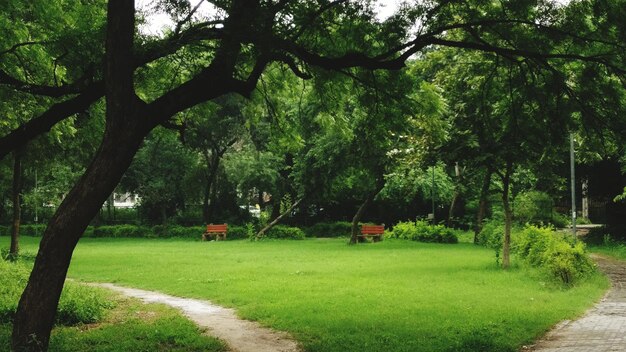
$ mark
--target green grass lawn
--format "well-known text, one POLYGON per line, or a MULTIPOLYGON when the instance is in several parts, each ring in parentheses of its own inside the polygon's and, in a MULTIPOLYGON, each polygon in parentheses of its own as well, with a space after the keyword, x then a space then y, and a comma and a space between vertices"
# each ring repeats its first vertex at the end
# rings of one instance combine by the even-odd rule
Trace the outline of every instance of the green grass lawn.
POLYGON ((598 245, 590 246, 589 249, 592 253, 593 252, 613 257, 622 260, 626 260, 626 244, 622 243, 614 243, 616 244, 604 245, 598 245))
MULTIPOLYGON (((82 239, 76 250, 69 274, 71 278, 96 282, 113 282, 121 285, 159 291, 180 296, 209 299, 223 305, 236 308, 241 316, 290 333, 309 351, 515 351, 523 344, 529 343, 559 321, 579 315, 602 295, 608 284, 603 276, 598 275, 568 290, 550 283, 536 270, 518 266, 506 272, 496 268, 492 251, 469 244, 446 245, 387 240, 380 243, 348 246, 344 239, 251 242, 241 241, 207 242, 175 240, 117 239, 82 239)), ((36 250, 36 239, 25 237, 22 241, 24 250, 36 250)), ((2 237, 0 247, 7 246, 8 238, 2 237)))

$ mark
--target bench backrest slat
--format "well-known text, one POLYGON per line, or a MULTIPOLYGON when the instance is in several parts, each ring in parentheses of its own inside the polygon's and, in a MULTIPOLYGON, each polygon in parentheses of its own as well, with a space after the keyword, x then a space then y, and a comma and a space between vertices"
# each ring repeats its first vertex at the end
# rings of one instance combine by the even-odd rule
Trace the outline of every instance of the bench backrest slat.
POLYGON ((227 232, 227 224, 216 224, 218 225, 209 224, 211 225, 207 225, 207 227, 206 231, 209 232, 227 232))
POLYGON ((384 232, 384 225, 362 225, 361 229, 361 233, 364 234, 383 234, 384 232))

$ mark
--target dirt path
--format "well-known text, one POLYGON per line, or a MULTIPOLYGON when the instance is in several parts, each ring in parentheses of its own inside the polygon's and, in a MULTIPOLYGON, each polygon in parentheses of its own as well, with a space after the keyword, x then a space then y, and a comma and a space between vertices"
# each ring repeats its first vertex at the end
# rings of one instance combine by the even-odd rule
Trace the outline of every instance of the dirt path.
POLYGON ((612 287, 603 299, 591 309, 581 318, 574 321, 566 321, 561 323, 534 345, 529 350, 539 352, 583 352, 626 351, 626 265, 622 262, 597 255, 592 255, 593 259, 598 263, 599 268, 609 276, 612 283, 612 287))
POLYGON ((229 346, 231 351, 238 352, 296 352, 300 350, 296 342, 285 333, 272 330, 261 326, 257 323, 238 318, 234 310, 215 305, 208 301, 176 297, 156 292, 142 290, 123 287, 112 284, 105 283, 97 285, 123 294, 127 296, 138 298, 147 303, 162 303, 177 308, 200 327, 208 329, 209 334, 221 339, 229 346))

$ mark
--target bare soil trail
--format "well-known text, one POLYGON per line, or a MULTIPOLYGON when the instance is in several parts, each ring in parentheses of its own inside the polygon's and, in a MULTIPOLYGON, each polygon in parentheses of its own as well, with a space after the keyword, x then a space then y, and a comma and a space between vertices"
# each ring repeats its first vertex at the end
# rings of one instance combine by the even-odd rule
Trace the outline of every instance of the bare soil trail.
POLYGON ((288 334, 263 327, 255 322, 240 319, 233 309, 218 306, 208 301, 177 297, 155 292, 123 287, 108 283, 99 283, 94 285, 112 290, 127 296, 137 298, 147 303, 161 303, 179 309, 186 316, 202 328, 206 328, 209 334, 224 341, 233 352, 297 352, 301 351, 298 345, 288 334))

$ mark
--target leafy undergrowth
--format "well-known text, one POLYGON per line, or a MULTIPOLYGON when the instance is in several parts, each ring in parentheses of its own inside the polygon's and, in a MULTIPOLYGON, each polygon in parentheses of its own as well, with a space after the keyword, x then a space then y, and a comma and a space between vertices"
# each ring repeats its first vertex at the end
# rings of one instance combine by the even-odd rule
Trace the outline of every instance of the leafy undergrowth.
MULTIPOLYGON (((179 314, 176 310, 157 304, 144 304, 136 300, 109 295, 108 300, 114 302, 115 306, 100 323, 82 324, 71 327, 56 327, 52 333, 49 350, 60 352, 107 352, 130 351, 171 351, 182 352, 227 351, 226 347, 218 340, 201 334, 198 328, 191 322, 179 314)), ((0 351, 8 351, 11 331, 11 324, 0 324, 0 351)))
MULTIPOLYGON (((51 338, 50 351, 68 352, 81 351, 221 351, 226 349, 218 340, 201 335, 197 327, 174 310, 158 305, 143 305, 139 301, 120 298, 106 290, 73 282, 67 282, 61 297, 57 314, 56 325, 51 338)), ((14 263, 0 260, 0 337, 0 351, 9 351, 10 344, 11 324, 19 298, 28 278, 30 262, 21 260, 14 263)))
MULTIPOLYGON (((518 263, 505 272, 494 265, 492 250, 469 244, 448 245, 389 239, 378 243, 348 246, 345 239, 251 242, 247 241, 195 242, 179 240, 105 239, 82 239, 78 245, 70 271, 70 277, 95 282, 110 282, 187 297, 208 299, 226 306, 235 307, 241 316, 290 333, 309 351, 517 351, 521 345, 530 343, 559 321, 576 317, 601 297, 609 284, 604 276, 593 274, 568 289, 545 280, 545 273, 518 263)), ((22 245, 34 246, 35 242, 28 238, 22 245)))
POLYGON ((594 252, 606 255, 622 260, 626 260, 626 243, 619 243, 613 242, 608 244, 591 246, 589 248, 591 252, 594 252))

